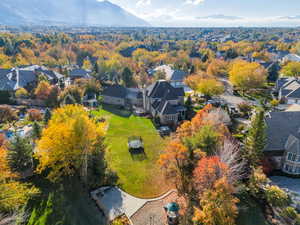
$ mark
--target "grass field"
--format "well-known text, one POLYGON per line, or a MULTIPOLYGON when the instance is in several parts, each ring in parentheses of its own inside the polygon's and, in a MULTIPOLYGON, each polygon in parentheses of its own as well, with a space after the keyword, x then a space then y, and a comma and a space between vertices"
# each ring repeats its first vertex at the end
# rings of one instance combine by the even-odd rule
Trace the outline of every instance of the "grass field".
POLYGON ((152 123, 149 119, 134 116, 123 110, 119 110, 113 107, 107 106, 103 109, 91 112, 96 116, 105 118, 108 123, 108 128, 106 138, 107 149, 106 158, 111 169, 115 171, 119 177, 119 184, 122 189, 131 194, 138 197, 149 198, 158 196, 169 189, 164 180, 163 175, 157 163, 158 156, 163 149, 165 144, 165 140, 161 138, 152 123), (141 136, 144 142, 145 154, 131 155, 127 146, 128 136, 141 136))

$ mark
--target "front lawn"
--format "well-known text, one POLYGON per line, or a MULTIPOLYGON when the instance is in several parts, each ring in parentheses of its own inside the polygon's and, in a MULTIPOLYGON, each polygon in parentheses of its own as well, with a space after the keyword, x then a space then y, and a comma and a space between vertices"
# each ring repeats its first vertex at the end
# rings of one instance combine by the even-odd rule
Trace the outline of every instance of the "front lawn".
POLYGON ((109 167, 116 172, 119 177, 119 186, 125 191, 137 197, 149 198, 158 196, 170 189, 164 181, 163 174, 158 165, 157 162, 160 152, 164 149, 165 144, 165 140, 161 138, 149 119, 133 116, 128 112, 123 110, 119 110, 111 106, 105 106, 104 109, 92 112, 94 116, 105 118, 108 123, 108 128, 106 138, 107 150, 106 157, 109 167), (144 142, 145 154, 130 154, 127 144, 128 138, 131 136, 141 136, 144 142))

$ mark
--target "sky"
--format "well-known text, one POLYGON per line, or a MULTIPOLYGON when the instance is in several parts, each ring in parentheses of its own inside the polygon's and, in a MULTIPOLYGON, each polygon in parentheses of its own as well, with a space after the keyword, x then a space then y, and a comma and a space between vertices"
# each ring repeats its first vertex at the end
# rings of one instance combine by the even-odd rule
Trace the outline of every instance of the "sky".
POLYGON ((196 27, 207 27, 230 26, 300 26, 300 0, 109 0, 113 3, 117 4, 128 11, 150 23, 153 26, 196 27))

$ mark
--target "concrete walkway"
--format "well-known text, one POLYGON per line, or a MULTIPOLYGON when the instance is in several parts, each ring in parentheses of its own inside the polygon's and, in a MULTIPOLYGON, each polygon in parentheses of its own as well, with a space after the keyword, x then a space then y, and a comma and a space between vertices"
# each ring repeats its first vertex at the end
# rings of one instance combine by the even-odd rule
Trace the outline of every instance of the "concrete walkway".
POLYGON ((91 192, 92 198, 96 201, 97 205, 101 208, 109 221, 111 221, 120 216, 125 214, 129 220, 134 214, 148 202, 150 202, 162 199, 174 192, 177 192, 174 190, 172 190, 163 195, 158 198, 150 199, 142 199, 134 197, 123 191, 117 187, 103 187, 91 192))

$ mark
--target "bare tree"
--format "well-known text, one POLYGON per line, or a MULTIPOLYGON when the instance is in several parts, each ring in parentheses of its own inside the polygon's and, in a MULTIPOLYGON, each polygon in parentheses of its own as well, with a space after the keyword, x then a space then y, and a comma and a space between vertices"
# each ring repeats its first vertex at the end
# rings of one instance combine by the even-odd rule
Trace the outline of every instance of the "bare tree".
POLYGON ((214 109, 211 111, 209 113, 205 119, 206 120, 211 122, 216 125, 218 125, 222 124, 227 125, 225 126, 231 125, 231 119, 227 112, 221 108, 216 108, 218 109, 214 109))
POLYGON ((218 148, 216 154, 220 159, 221 162, 225 163, 228 167, 227 175, 228 179, 228 181, 232 184, 234 184, 239 181, 245 177, 244 168, 246 164, 244 160, 241 157, 241 152, 239 144, 232 138, 228 138, 226 139, 225 139, 222 146, 218 148))
POLYGON ((29 215, 26 211, 22 210, 21 210, 17 212, 13 212, 12 214, 6 214, 0 213, 0 225, 11 225, 22 224, 26 221, 29 216, 29 215))

